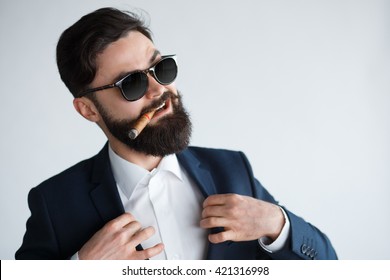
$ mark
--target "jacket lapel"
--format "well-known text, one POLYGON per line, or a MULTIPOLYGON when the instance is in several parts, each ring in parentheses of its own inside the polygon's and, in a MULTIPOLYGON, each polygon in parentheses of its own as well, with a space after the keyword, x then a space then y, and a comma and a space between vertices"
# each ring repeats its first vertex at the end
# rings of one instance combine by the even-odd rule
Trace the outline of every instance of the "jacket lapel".
POLYGON ((184 168, 191 177, 196 183, 200 189, 205 198, 209 196, 217 193, 213 179, 210 173, 207 169, 203 168, 201 163, 189 149, 187 149, 177 155, 179 162, 184 168))
MULTIPOLYGON (((210 173, 207 169, 202 166, 202 164, 189 148, 178 154, 177 155, 178 159, 180 163, 195 182, 200 189, 205 198, 209 196, 217 193, 214 181, 210 173)), ((231 242, 226 242, 218 244, 213 244, 209 242, 208 244, 207 259, 214 259, 219 260, 225 258, 225 253, 229 246, 231 242)), ((211 233, 215 233, 223 231, 223 228, 215 228, 210 230, 211 233)))
MULTIPOLYGON (((102 219, 104 224, 119 216, 125 212, 124 208, 119 195, 112 171, 109 159, 108 152, 108 143, 105 146, 96 157, 96 160, 92 172, 92 181, 96 186, 90 193, 91 198, 96 208, 102 219)), ((139 251, 143 249, 140 244, 135 247, 139 251)))
POLYGON ((96 159, 92 171, 92 181, 96 187, 91 191, 90 195, 93 202, 104 223, 106 223, 124 213, 124 209, 119 196, 113 174, 112 173, 111 167, 108 155, 108 143, 105 146, 96 157, 96 159))

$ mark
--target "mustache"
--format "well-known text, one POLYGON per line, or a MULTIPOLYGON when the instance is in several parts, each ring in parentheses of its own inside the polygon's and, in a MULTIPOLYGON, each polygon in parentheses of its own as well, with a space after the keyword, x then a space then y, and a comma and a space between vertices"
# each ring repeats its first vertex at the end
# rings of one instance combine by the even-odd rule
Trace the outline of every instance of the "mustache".
POLYGON ((175 94, 171 91, 167 91, 163 93, 160 98, 154 101, 148 106, 142 109, 142 110, 139 116, 140 117, 143 115, 155 110, 158 107, 164 102, 169 99, 173 100, 181 98, 179 96, 179 94, 175 94))

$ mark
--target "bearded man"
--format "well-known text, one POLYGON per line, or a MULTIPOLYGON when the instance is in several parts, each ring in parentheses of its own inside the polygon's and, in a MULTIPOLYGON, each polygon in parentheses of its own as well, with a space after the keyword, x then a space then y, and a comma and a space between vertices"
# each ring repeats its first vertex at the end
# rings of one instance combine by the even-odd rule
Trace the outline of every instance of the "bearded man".
POLYGON ((103 8, 84 16, 62 33, 57 46, 57 63, 61 78, 74 97, 73 105, 78 113, 101 128, 108 140, 104 148, 96 155, 47 180, 30 191, 28 200, 31 213, 22 245, 16 253, 16 259, 262 259, 337 259, 336 254, 328 238, 318 229, 279 205, 253 175, 249 162, 243 153, 225 150, 190 147, 191 123, 174 81, 178 73, 178 67, 175 55, 162 55, 154 44, 149 30, 137 15, 112 8, 103 8), (143 126, 132 133, 142 118, 147 120, 143 126))

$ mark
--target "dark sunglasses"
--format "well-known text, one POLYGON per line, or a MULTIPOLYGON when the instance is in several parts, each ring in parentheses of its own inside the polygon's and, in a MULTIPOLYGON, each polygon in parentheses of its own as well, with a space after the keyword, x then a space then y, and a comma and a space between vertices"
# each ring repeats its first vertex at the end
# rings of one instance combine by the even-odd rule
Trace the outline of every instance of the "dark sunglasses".
POLYGON ((128 74, 115 83, 95 88, 85 90, 79 93, 77 97, 82 97, 89 93, 111 88, 118 87, 121 91, 124 98, 129 101, 135 101, 139 99, 144 96, 148 88, 148 79, 147 74, 151 73, 155 80, 162 85, 167 85, 172 83, 176 79, 178 71, 176 60, 176 55, 169 55, 165 56, 162 56, 161 60, 148 69, 140 71, 133 72, 128 74))

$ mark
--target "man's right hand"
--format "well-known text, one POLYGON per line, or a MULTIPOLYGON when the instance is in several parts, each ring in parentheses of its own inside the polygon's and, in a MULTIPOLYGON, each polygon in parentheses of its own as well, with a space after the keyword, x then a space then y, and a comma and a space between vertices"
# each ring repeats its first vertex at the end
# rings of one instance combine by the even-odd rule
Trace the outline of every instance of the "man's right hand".
POLYGON ((162 252, 164 245, 160 243, 150 248, 145 249, 141 251, 137 251, 136 246, 151 237, 155 232, 153 227, 142 228, 141 224, 129 213, 125 213, 120 216, 110 221, 91 238, 79 251, 79 259, 104 259, 137 260, 144 260, 152 257, 162 252))

